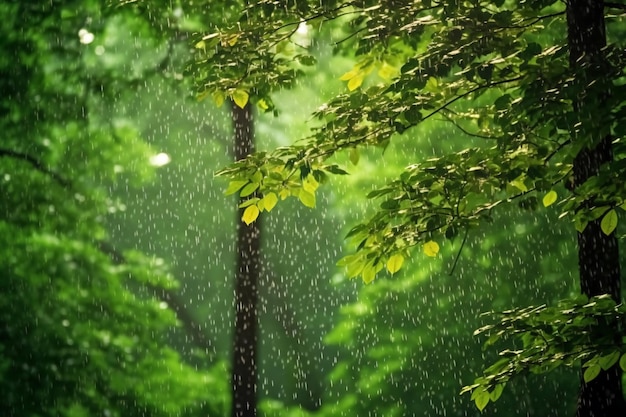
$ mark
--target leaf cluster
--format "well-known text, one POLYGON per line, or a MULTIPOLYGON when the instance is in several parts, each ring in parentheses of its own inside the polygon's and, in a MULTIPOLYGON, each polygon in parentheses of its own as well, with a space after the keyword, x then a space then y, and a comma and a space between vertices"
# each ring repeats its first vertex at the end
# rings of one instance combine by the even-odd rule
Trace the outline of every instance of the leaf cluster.
POLYGON ((484 315, 497 322, 478 328, 473 334, 489 337, 483 346, 487 348, 504 340, 515 347, 503 349, 499 353, 500 359, 484 370, 483 376, 476 379, 473 384, 464 387, 460 393, 472 392, 472 399, 480 410, 484 409, 489 402, 494 402, 500 397, 507 382, 515 376, 527 374, 543 374, 561 366, 571 367, 581 363, 584 369, 583 378, 587 383, 618 363, 622 370, 626 371, 626 354, 621 335, 616 334, 612 329, 623 328, 626 317, 626 307, 622 304, 617 304, 608 294, 589 298, 581 294, 577 297, 563 300, 551 308, 545 305, 520 308, 497 313, 491 312, 484 315))

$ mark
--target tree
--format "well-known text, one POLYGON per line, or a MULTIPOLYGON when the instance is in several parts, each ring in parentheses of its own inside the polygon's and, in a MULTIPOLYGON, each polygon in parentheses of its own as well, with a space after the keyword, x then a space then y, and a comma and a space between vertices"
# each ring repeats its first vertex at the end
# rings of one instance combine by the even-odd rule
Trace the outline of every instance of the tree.
MULTIPOLYGON (((360 276, 369 283, 385 266, 390 273, 398 271, 415 246, 421 246, 427 255, 437 255, 440 240, 464 236, 481 222, 488 221, 498 206, 515 203, 532 208, 560 205, 563 221, 570 220, 578 232, 581 291, 589 298, 608 293, 614 305, 606 304, 601 316, 586 316, 580 305, 573 301, 574 312, 594 323, 588 348, 567 364, 584 362, 585 367, 604 370, 584 375, 577 416, 617 414, 625 408, 617 362, 593 365, 606 351, 624 354, 618 323, 605 317, 621 299, 616 231, 619 209, 625 202, 624 173, 624 57, 621 37, 624 27, 621 4, 582 0, 563 3, 547 0, 521 2, 435 1, 412 1, 292 2, 282 5, 269 1, 256 2, 243 11, 239 23, 204 36, 196 67, 215 69, 197 76, 200 92, 216 96, 246 94, 263 109, 274 110, 269 91, 284 80, 289 81, 297 67, 315 63, 309 51, 296 45, 295 64, 289 64, 284 53, 300 25, 341 27, 345 34, 335 43, 342 52, 354 49, 358 64, 343 76, 348 88, 313 114, 320 124, 308 139, 271 152, 253 154, 219 172, 231 180, 229 190, 260 193, 241 204, 250 212, 266 210, 268 199, 296 197, 306 206, 315 207, 315 189, 331 175, 346 172, 329 158, 346 149, 357 159, 359 147, 388 145, 389 141, 411 136, 411 128, 430 120, 453 124, 462 136, 471 137, 469 148, 410 165, 398 179, 369 194, 369 198, 381 198, 380 210, 369 220, 354 227, 348 236, 356 245, 356 252, 342 260, 350 276, 360 276), (598 344, 609 328, 612 342, 609 347, 598 344), (378 68, 378 79, 370 74, 378 68)), ((469 389, 479 409, 497 398, 511 373, 501 372, 516 358, 493 367, 469 389)), ((545 343, 556 350, 538 356, 542 360, 506 369, 513 373, 542 370, 543 360, 571 353, 579 344, 557 341, 557 334, 545 343)), ((525 333, 516 328, 505 334, 532 334, 533 327, 525 333)))
POLYGON ((115 255, 105 248, 107 233, 105 221, 107 214, 124 208, 110 197, 108 185, 117 181, 140 182, 152 174, 148 158, 153 152, 131 123, 113 123, 98 112, 109 95, 132 88, 140 74, 127 74, 119 65, 94 65, 94 61, 112 58, 104 52, 107 28, 114 23, 138 24, 136 15, 104 7, 100 1, 39 3, 7 3, 0 6, 2 42, 1 80, 5 96, 0 100, 1 126, 4 134, 0 148, 0 167, 3 177, 0 189, 1 268, 0 315, 4 323, 0 332, 0 380, 4 413, 10 416, 81 416, 94 414, 171 416, 200 414, 219 411, 220 386, 220 371, 209 372, 186 364, 171 346, 166 333, 178 324, 175 315, 151 290, 168 292, 178 285, 162 259, 131 251, 115 255), (216 396, 207 400, 207 391, 216 396))

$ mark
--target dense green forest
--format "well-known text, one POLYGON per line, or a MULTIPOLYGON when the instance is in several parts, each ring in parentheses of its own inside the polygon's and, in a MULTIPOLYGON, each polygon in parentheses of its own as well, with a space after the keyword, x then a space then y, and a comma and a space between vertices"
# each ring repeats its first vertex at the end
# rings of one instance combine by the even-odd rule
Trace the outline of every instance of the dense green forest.
POLYGON ((626 408, 622 381, 626 363, 621 281, 626 194, 624 137, 626 122, 626 4, 592 0, 464 1, 406 0, 358 1, 167 1, 55 0, 1 3, 0 189, 0 317, 0 403, 6 416, 434 416, 621 415, 626 408))

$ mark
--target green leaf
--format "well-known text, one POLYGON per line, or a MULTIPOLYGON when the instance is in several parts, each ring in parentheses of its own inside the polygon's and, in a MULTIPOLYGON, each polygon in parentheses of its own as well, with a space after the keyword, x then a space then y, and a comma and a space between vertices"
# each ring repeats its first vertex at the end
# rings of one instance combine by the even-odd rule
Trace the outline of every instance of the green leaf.
POLYGON ((490 394, 490 400, 493 402, 497 401, 500 397, 502 393, 504 388, 504 384, 497 384, 494 388, 492 392, 490 394))
POLYGON ((221 107, 225 100, 225 94, 221 91, 217 90, 219 91, 215 91, 212 95, 213 100, 217 107, 221 107))
POLYGON ((244 187, 243 188, 240 193, 240 197, 245 197, 250 195, 253 193, 259 188, 260 184, 252 182, 248 184, 244 187))
POLYGON ((314 208, 316 204, 316 200, 315 195, 303 189, 301 189, 298 195, 299 200, 301 201, 303 205, 308 206, 306 207, 314 208))
POLYGON ((577 217, 574 221, 575 230, 580 233, 581 233, 584 231, 588 224, 588 221, 577 217))
POLYGON ((476 395, 474 399, 476 405, 478 409, 482 412, 490 401, 490 395, 487 391, 483 389, 477 394, 476 395))
POLYGON ((242 219, 248 226, 258 218, 260 212, 259 208, 255 205, 250 205, 245 209, 243 215, 242 214, 242 219))
POLYGON ((603 370, 607 370, 611 368, 619 360, 620 356, 620 352, 618 351, 613 351, 607 355, 600 357, 598 362, 600 366, 603 370))
POLYGON ((350 150, 349 157, 349 158, 352 164, 356 166, 358 164, 360 157, 359 152, 357 148, 353 148, 350 150))
POLYGON ((249 99, 249 95, 246 91, 238 89, 232 93, 232 98, 236 105, 241 108, 243 109, 246 105, 247 104, 249 99))
POLYGON ((618 217, 615 209, 612 209, 606 213, 602 219, 600 226, 604 234, 609 235, 616 229, 618 221, 618 217))
POLYGON ((235 193, 241 189, 242 187, 248 183, 248 181, 244 180, 235 180, 230 182, 227 188, 224 193, 226 195, 230 195, 235 193))
POLYGON ((551 190, 544 196, 542 201, 545 208, 551 205, 556 202, 558 197, 557 193, 553 190, 551 190))
POLYGON ((391 274, 395 274, 398 270, 400 270, 402 266, 404 261, 404 257, 400 254, 395 254, 389 258, 386 265, 387 269, 391 274))
POLYGON ((623 372, 626 372, 626 353, 623 353, 619 361, 619 365, 623 372))
POLYGON ((600 365, 596 364, 589 366, 585 371, 583 375, 583 380, 587 383, 591 381, 597 377, 602 369, 600 365))

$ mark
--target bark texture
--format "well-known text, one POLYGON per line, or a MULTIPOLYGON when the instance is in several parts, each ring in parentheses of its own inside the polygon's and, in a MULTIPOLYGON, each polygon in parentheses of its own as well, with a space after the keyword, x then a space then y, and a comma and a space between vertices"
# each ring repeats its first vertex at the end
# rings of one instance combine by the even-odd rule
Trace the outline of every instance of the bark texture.
MULTIPOLYGON (((233 337, 232 378, 232 400, 231 417, 257 417, 257 376, 258 326, 257 311, 259 278, 261 271, 260 246, 260 218, 249 226, 238 219, 237 240, 237 255, 235 289, 235 323, 233 337)), ((254 151, 253 118, 251 108, 249 104, 242 109, 231 102, 231 112, 235 134, 233 152, 235 160, 242 159, 254 151)), ((239 211, 237 219, 241 218, 243 212, 239 211)))
MULTIPOLYGON (((597 103, 598 90, 589 86, 602 82, 603 74, 607 64, 603 54, 603 49, 606 45, 606 37, 604 15, 604 2, 600 0, 567 0, 568 39, 570 67, 576 75, 576 82, 581 88, 581 93, 575 103, 575 109, 583 119, 599 109, 590 107, 593 102, 597 103)), ((581 291, 589 296, 609 294, 619 303, 621 295, 619 255, 618 244, 614 233, 609 236, 602 233, 599 219, 589 223, 583 232, 578 234, 579 268, 581 291)), ((604 371, 595 379, 586 384, 582 378, 576 413, 576 417, 608 417, 626 415, 626 403, 623 398, 620 368, 614 367, 608 371, 604 371)), ((586 135, 578 137, 574 131, 572 141, 585 141, 585 145, 574 161, 574 187, 579 186, 589 178, 597 174, 602 164, 609 162, 613 159, 611 137, 590 137, 586 135)), ((605 99, 610 93, 608 84, 603 96, 605 99)), ((619 329, 613 329, 617 335, 619 329)), ((600 109, 607 112, 611 109, 600 109)))

